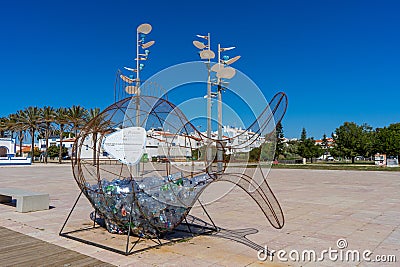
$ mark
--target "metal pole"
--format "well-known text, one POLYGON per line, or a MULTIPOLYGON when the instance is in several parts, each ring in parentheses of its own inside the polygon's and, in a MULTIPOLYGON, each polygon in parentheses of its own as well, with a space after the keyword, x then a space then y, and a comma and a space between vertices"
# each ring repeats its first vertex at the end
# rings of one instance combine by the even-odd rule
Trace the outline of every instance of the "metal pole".
MULTIPOLYGON (((218 138, 219 142, 217 144, 217 170, 218 174, 222 174, 223 160, 223 146, 221 145, 222 139, 222 97, 221 78, 218 78, 218 91, 217 89, 218 97, 218 138)), ((220 44, 218 44, 218 64, 220 64, 220 55, 221 53, 220 44)))
POLYGON ((139 66, 140 68, 139 57, 139 45, 140 47, 139 40, 139 33, 137 30, 137 38, 136 57, 136 64, 137 80, 136 85, 137 89, 136 96, 137 94, 136 109, 136 126, 138 127, 140 123, 139 111, 140 107, 139 99, 140 93, 139 89, 140 85, 140 71, 139 66))
MULTIPOLYGON (((137 29, 137 39, 136 46, 137 44, 136 51, 136 70, 137 74, 136 91, 137 89, 136 96, 136 127, 139 127, 140 125, 140 80, 140 71, 139 66, 140 68, 139 55, 139 45, 140 47, 139 40, 139 32, 137 29)), ((140 161, 136 164, 135 173, 136 171, 136 175, 138 178, 140 171, 140 161)))
MULTIPOLYGON (((208 146, 206 154, 207 154, 207 172, 210 172, 211 170, 212 153, 211 146, 211 111, 212 113, 211 106, 211 79, 210 81, 211 69, 210 71, 211 65, 210 67, 211 62, 209 58, 207 67, 208 69, 207 90, 207 130, 208 146)), ((210 33, 208 33, 208 49, 211 50, 210 44, 211 46, 210 37, 210 33)))

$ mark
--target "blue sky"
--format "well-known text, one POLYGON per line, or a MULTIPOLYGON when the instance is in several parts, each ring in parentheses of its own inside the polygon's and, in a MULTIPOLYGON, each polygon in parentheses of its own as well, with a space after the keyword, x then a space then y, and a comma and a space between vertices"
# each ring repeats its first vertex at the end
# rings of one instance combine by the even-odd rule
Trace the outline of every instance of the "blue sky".
POLYGON ((302 127, 306 128, 309 135, 319 138, 325 133, 329 134, 344 121, 365 122, 375 127, 381 127, 399 121, 400 77, 400 2, 396 1, 241 1, 164 1, 3 1, 0 10, 0 87, 1 97, 0 116, 4 116, 31 105, 71 106, 76 105, 105 108, 113 102, 113 89, 116 69, 134 64, 135 30, 140 23, 149 22, 154 26, 149 38, 157 41, 151 50, 151 58, 142 74, 145 78, 171 65, 199 59, 191 43, 196 34, 212 33, 213 50, 219 42, 227 46, 236 45, 234 52, 243 56, 234 66, 250 77, 261 88, 267 99, 283 89, 289 97, 289 108, 283 122, 285 136, 299 138, 302 127))

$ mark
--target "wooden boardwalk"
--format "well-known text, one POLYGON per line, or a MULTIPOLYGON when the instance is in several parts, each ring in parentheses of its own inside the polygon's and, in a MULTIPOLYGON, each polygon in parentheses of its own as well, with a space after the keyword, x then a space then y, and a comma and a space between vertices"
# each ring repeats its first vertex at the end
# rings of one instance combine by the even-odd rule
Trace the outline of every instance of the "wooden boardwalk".
POLYGON ((19 233, 0 226, 0 266, 60 266, 64 267, 85 266, 114 266, 96 259, 65 248, 19 233))

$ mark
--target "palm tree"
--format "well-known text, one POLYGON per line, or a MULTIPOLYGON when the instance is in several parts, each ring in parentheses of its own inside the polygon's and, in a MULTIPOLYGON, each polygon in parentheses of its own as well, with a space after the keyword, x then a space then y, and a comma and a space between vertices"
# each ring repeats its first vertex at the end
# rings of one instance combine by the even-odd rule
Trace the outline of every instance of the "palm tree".
POLYGON ((44 136, 46 141, 46 146, 45 161, 46 165, 48 161, 48 154, 47 152, 49 144, 48 145, 49 137, 51 132, 51 128, 52 124, 55 120, 56 113, 55 112, 54 108, 49 106, 45 106, 45 107, 41 109, 41 115, 40 113, 42 123, 44 124, 44 128, 45 132, 44 136))
POLYGON ((88 123, 85 127, 85 130, 92 134, 93 152, 93 165, 96 165, 98 155, 97 155, 99 148, 97 148, 98 142, 98 136, 104 135, 106 133, 110 130, 111 121, 106 119, 107 114, 105 113, 100 113, 100 109, 99 108, 90 109, 90 110, 86 119, 88 123))
POLYGON ((100 124, 100 122, 98 118, 99 112, 100 114, 100 109, 98 108, 91 108, 88 113, 88 115, 86 118, 87 122, 91 121, 90 127, 91 133, 92 131, 93 152, 93 165, 97 164, 96 163, 97 153, 97 144, 98 124, 100 124))
POLYGON ((22 113, 21 116, 21 123, 25 124, 30 134, 31 138, 31 153, 32 161, 33 163, 34 153, 34 148, 35 134, 38 128, 39 128, 40 120, 40 109, 36 107, 30 107, 26 108, 22 113))
POLYGON ((9 114, 6 120, 6 125, 7 131, 11 138, 15 137, 14 136, 15 128, 16 121, 15 114, 9 114))
POLYGON ((25 116, 23 111, 19 110, 16 114, 11 114, 10 117, 11 118, 9 121, 9 128, 18 133, 19 146, 20 150, 19 152, 19 156, 22 157, 23 153, 22 149, 23 145, 23 140, 25 137, 25 132, 28 128, 24 121, 23 117, 25 116))
POLYGON ((79 105, 77 106, 73 105, 72 107, 68 109, 68 117, 69 121, 72 125, 72 129, 74 132, 75 137, 77 137, 78 129, 80 129, 83 125, 85 122, 86 117, 88 116, 88 111, 84 108, 79 105))
POLYGON ((63 145, 62 143, 64 131, 66 126, 68 126, 69 121, 68 116, 68 112, 66 108, 61 107, 56 110, 55 121, 59 126, 60 143, 59 150, 59 162, 61 165, 62 159, 62 153, 63 145))
POLYGON ((8 129, 8 119, 5 117, 1 117, 0 120, 0 138, 4 138, 5 137, 5 133, 8 129))

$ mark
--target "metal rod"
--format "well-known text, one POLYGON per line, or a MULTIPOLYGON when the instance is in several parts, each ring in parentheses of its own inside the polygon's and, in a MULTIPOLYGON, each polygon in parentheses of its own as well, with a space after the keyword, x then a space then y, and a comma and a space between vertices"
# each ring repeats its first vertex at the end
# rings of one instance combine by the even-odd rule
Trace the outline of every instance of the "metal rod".
POLYGON ((216 231, 218 231, 218 228, 215 224, 211 218, 211 217, 208 212, 207 212, 205 208, 199 199, 198 200, 198 201, 204 211, 209 219, 213 225, 216 231))
POLYGON ((129 225, 127 238, 126 251, 126 255, 130 254, 129 253, 129 244, 130 238, 131 228, 132 222, 133 202, 131 203, 130 212, 129 225))
POLYGON ((187 218, 185 215, 184 219, 189 230, 189 231, 192 235, 192 237, 194 233, 193 233, 187 220, 187 218))
MULTIPOLYGON (((137 29, 137 39, 136 46, 137 44, 136 51, 136 70, 137 74, 136 91, 136 127, 139 127, 140 125, 140 78, 140 62, 139 49, 140 45, 139 40, 139 32, 137 29)), ((136 164, 135 169, 136 177, 139 177, 140 169, 140 161, 136 164)))
POLYGON ((95 228, 97 215, 97 209, 95 209, 94 217, 93 224, 93 228, 95 228))
MULTIPOLYGON (((211 105, 211 77, 210 79, 211 73, 211 65, 210 67, 211 61, 209 57, 207 66, 208 70, 207 87, 207 138, 209 143, 208 143, 206 155, 207 155, 207 172, 210 173, 211 171, 212 155, 211 144, 211 118, 212 114, 211 105)), ((210 33, 208 33, 208 50, 211 50, 210 33)))
POLYGON ((72 213, 80 198, 83 192, 82 189, 81 191, 73 206, 66 219, 59 233, 59 235, 61 235, 64 228, 72 213))
MULTIPOLYGON (((222 173, 223 165, 223 156, 222 135, 222 89, 221 85, 222 79, 218 77, 218 87, 217 91, 218 95, 218 138, 219 142, 217 144, 217 173, 218 175, 222 173)), ((221 58, 220 60, 221 52, 221 48, 219 43, 218 45, 218 64, 220 64, 221 58)))

